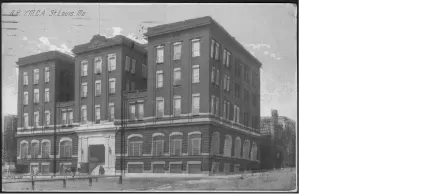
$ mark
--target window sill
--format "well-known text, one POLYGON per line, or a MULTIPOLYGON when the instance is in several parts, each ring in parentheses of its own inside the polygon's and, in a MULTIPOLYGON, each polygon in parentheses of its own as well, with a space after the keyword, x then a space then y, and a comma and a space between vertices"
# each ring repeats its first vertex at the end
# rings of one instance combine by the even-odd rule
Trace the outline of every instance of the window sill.
POLYGON ((80 98, 85 99, 87 98, 87 96, 83 96, 80 98))
POLYGON ((156 64, 160 65, 164 63, 165 62, 156 62, 156 64))

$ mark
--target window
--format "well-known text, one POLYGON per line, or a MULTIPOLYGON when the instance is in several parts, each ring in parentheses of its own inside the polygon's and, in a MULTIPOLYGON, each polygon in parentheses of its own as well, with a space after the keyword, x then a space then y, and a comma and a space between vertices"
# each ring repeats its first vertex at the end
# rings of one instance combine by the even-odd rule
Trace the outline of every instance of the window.
POLYGON ((227 51, 225 48, 223 51, 223 64, 226 64, 226 59, 227 51))
POLYGON ((24 128, 28 128, 29 122, 28 113, 24 113, 24 126, 23 124, 24 128))
POLYGON ((228 91, 229 93, 230 89, 230 85, 231 79, 230 81, 230 76, 227 76, 227 87, 226 91, 228 91))
POLYGON ((28 157, 28 143, 24 142, 26 143, 21 143, 20 148, 20 153, 21 159, 27 159, 28 157))
POLYGON ((226 101, 223 101, 223 118, 226 118, 226 112, 227 114, 226 110, 227 111, 226 105, 227 105, 226 101))
POLYGON ((157 101, 156 106, 157 104, 156 110, 157 108, 157 117, 163 117, 164 111, 164 99, 162 97, 158 97, 156 101, 157 101))
POLYGON ((193 40, 192 41, 192 57, 196 57, 200 56, 200 41, 199 39, 195 39, 193 40))
POLYGON ((39 143, 37 142, 35 142, 31 144, 31 158, 38 158, 39 148, 39 143))
POLYGON ((130 107, 130 118, 131 120, 135 120, 136 119, 135 110, 136 112, 135 108, 136 110, 135 104, 131 104, 129 105, 130 107))
POLYGON ((215 66, 212 67, 211 76, 211 83, 215 83, 216 70, 215 66))
POLYGON ((108 71, 112 71, 116 69, 116 54, 114 53, 112 54, 108 54, 108 71))
POLYGON ((173 103, 174 111, 174 116, 180 116, 181 114, 181 96, 174 96, 174 105, 173 103))
POLYGON ((38 89, 34 89, 34 103, 39 103, 39 90, 38 89))
POLYGON ((215 47, 215 60, 219 60, 219 52, 220 46, 218 42, 214 43, 216 44, 215 47))
POLYGON ((45 121, 45 126, 49 126, 50 124, 50 113, 51 112, 47 111, 45 113, 45 119, 46 123, 45 121))
POLYGON ((163 72, 161 71, 157 71, 156 76, 157 74, 157 79, 156 79, 157 81, 157 85, 156 83, 157 88, 162 88, 163 86, 163 72))
POLYGON ((109 103, 109 110, 108 108, 109 114, 109 121, 114 121, 115 117, 115 112, 114 110, 115 106, 114 108, 114 103, 109 103))
POLYGON ((214 54, 215 44, 215 40, 212 40, 211 43, 211 58, 214 58, 214 54))
POLYGON ((28 92, 24 92, 23 103, 24 105, 28 105, 28 92))
POLYGON ((48 83, 50 78, 49 67, 45 67, 45 83, 48 83))
POLYGON ((223 84, 223 90, 227 91, 227 84, 228 80, 227 82, 228 78, 228 77, 225 73, 223 84))
POLYGON ((125 61, 125 71, 129 72, 130 71, 131 59, 129 56, 126 56, 125 61))
POLYGON ((154 148, 153 151, 154 149, 154 156, 162 156, 164 151, 164 140, 160 140, 156 139, 158 140, 154 140, 153 144, 154 148))
POLYGON ((245 159, 249 159, 250 145, 249 139, 248 141, 247 139, 244 143, 243 150, 243 158, 245 159))
POLYGON ((232 139, 230 135, 225 135, 224 147, 223 156, 231 157, 232 156, 231 152, 232 148, 232 139))
POLYGON ((212 136, 211 143, 211 154, 216 155, 220 154, 219 153, 220 145, 219 133, 218 132, 214 132, 212 136))
POLYGON ((62 111, 62 124, 65 125, 67 124, 67 112, 66 111, 62 111))
POLYGON ((72 125, 73 123, 73 111, 71 110, 72 111, 68 111, 69 118, 68 123, 68 125, 72 125))
POLYGON ((199 114, 200 110, 200 94, 193 94, 192 97, 192 112, 194 115, 199 114))
POLYGON ((216 114, 215 103, 216 103, 215 100, 215 96, 212 96, 211 99, 211 114, 214 115, 216 114))
POLYGON ((173 60, 180 60, 181 54, 181 42, 177 42, 173 44, 173 48, 174 54, 173 60))
POLYGON ((45 102, 49 102, 50 97, 49 88, 45 88, 45 102))
POLYGON ((136 60, 134 59, 132 59, 132 64, 131 73, 134 74, 135 74, 136 68, 136 60))
POLYGON ((171 155, 176 156, 182 155, 181 154, 182 140, 180 139, 173 139, 171 142, 171 155))
POLYGON ((38 84, 39 82, 39 69, 34 69, 34 84, 38 84))
POLYGON ((141 120, 144 118, 144 104, 143 102, 139 102, 138 105, 138 119, 141 120))
POLYGON ((226 119, 228 119, 229 121, 230 117, 230 103, 228 100, 227 105, 227 114, 226 119))
POLYGON ((87 122, 87 110, 86 105, 83 105, 81 108, 81 120, 82 124, 86 124, 87 122))
POLYGON ((50 154, 50 142, 43 142, 42 145, 42 158, 49 158, 50 154))
POLYGON ((135 82, 133 80, 131 83, 131 89, 134 90, 135 90, 135 82))
POLYGON ((38 127, 39 125, 39 112, 34 112, 34 127, 38 127))
POLYGON ((27 72, 23 72, 23 85, 26 85, 24 86, 28 85, 28 73, 27 72))
POLYGON ((193 65, 192 81, 192 83, 199 83, 199 65, 193 65))
POLYGON ((101 74, 102 70, 102 58, 100 57, 95 57, 94 62, 95 70, 95 74, 101 74))
POLYGON ((129 145, 128 143, 129 149, 129 156, 142 156, 142 139, 143 138, 135 136, 137 137, 131 137, 129 140, 129 145))
POLYGON ((87 96, 87 82, 83 82, 81 88, 82 91, 81 92, 82 96, 81 94, 81 97, 86 98, 87 96))
POLYGON ((240 137, 237 137, 235 140, 235 151, 234 155, 235 157, 239 157, 240 159, 241 155, 241 141, 240 137))
POLYGON ((100 105, 95 105, 95 119, 96 123, 100 123, 100 105))
POLYGON ((257 150, 258 150, 257 146, 255 142, 252 143, 251 154, 251 160, 257 160, 257 150))
POLYGON ((230 67, 230 63, 231 57, 230 59, 231 53, 229 51, 225 50, 224 50, 226 54, 226 58, 224 59, 224 63, 228 69, 230 67))
POLYGON ((115 80, 117 79, 113 78, 110 78, 109 81, 109 94, 115 94, 115 80))
POLYGON ((234 104, 234 110, 233 121, 236 122, 237 108, 236 104, 235 106, 234 104))
POLYGON ((60 147, 60 157, 63 158, 70 158, 72 153, 72 142, 70 141, 64 140, 66 141, 61 142, 60 147))
POLYGON ((88 75, 87 71, 88 67, 88 61, 87 60, 83 60, 81 63, 82 71, 81 75, 83 76, 87 76, 88 75))
POLYGON ((147 68, 145 64, 142 64, 142 76, 143 78, 147 78, 147 68))
POLYGON ((215 103, 216 109, 216 116, 219 116, 219 99, 220 98, 216 97, 216 105, 215 103))
POLYGON ((199 137, 194 137, 190 139, 191 145, 191 155, 200 155, 201 145, 200 147, 201 143, 201 138, 199 137))
POLYGON ((127 79, 126 88, 125 87, 126 91, 130 91, 130 81, 128 80, 127 79))
POLYGON ((240 107, 237 107, 237 116, 236 114, 237 118, 237 121, 239 124, 240 120, 240 107))
POLYGON ((181 76, 181 69, 179 68, 174 68, 174 80, 173 84, 176 85, 180 85, 179 82, 180 84, 181 76))
POLYGON ((100 96, 101 94, 101 80, 96 80, 95 83, 95 96, 100 96))
POLYGON ((156 54, 157 52, 156 59, 156 63, 163 63, 164 61, 164 50, 163 46, 158 46, 156 49, 156 54))
POLYGON ((217 69, 216 75, 216 79, 215 82, 216 80, 216 85, 219 86, 219 69, 217 69))

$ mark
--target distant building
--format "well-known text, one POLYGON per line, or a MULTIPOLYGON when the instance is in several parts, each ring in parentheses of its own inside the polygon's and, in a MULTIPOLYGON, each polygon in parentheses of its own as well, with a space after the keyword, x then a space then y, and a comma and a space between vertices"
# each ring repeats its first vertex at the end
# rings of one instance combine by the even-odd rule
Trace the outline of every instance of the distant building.
POLYGON ((261 169, 268 169, 286 167, 295 167, 296 155, 296 130, 295 121, 287 117, 283 116, 278 116, 278 112, 276 110, 272 110, 272 117, 262 117, 261 122, 261 126, 262 142, 260 150, 261 150, 261 169))
POLYGON ((17 150, 16 141, 16 137, 15 137, 17 129, 17 116, 15 115, 6 115, 4 118, 4 126, 2 129, 2 167, 4 164, 9 165, 14 165, 16 162, 16 156, 17 150))

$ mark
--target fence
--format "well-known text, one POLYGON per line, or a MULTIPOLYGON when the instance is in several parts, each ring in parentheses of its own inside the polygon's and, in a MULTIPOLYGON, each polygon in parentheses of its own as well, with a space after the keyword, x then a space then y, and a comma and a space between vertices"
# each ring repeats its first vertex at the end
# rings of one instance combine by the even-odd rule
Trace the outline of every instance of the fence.
POLYGON ((24 183, 30 182, 33 190, 35 190, 35 186, 36 182, 46 182, 51 181, 56 182, 60 181, 63 185, 63 188, 66 188, 66 184, 67 180, 85 180, 85 179, 89 180, 89 186, 92 186, 93 179, 96 179, 96 182, 98 182, 98 179, 101 178, 120 177, 119 178, 118 184, 123 184, 122 177, 121 175, 110 175, 104 176, 106 175, 100 176, 84 176, 70 177, 64 176, 66 177, 60 176, 60 178, 51 176, 52 175, 45 175, 53 178, 46 178, 38 179, 34 179, 34 175, 33 177, 32 175, 30 180, 9 181, 2 181, 2 184, 22 183, 24 183))

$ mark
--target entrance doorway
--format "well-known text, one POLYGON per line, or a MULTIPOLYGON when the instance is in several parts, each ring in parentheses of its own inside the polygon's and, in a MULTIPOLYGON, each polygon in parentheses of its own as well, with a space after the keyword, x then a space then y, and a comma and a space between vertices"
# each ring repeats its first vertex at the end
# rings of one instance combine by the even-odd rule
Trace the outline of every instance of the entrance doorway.
POLYGON ((105 146, 103 145, 89 145, 88 149, 89 151, 88 156, 89 168, 89 172, 90 172, 95 169, 98 165, 104 165, 105 163, 105 146))

